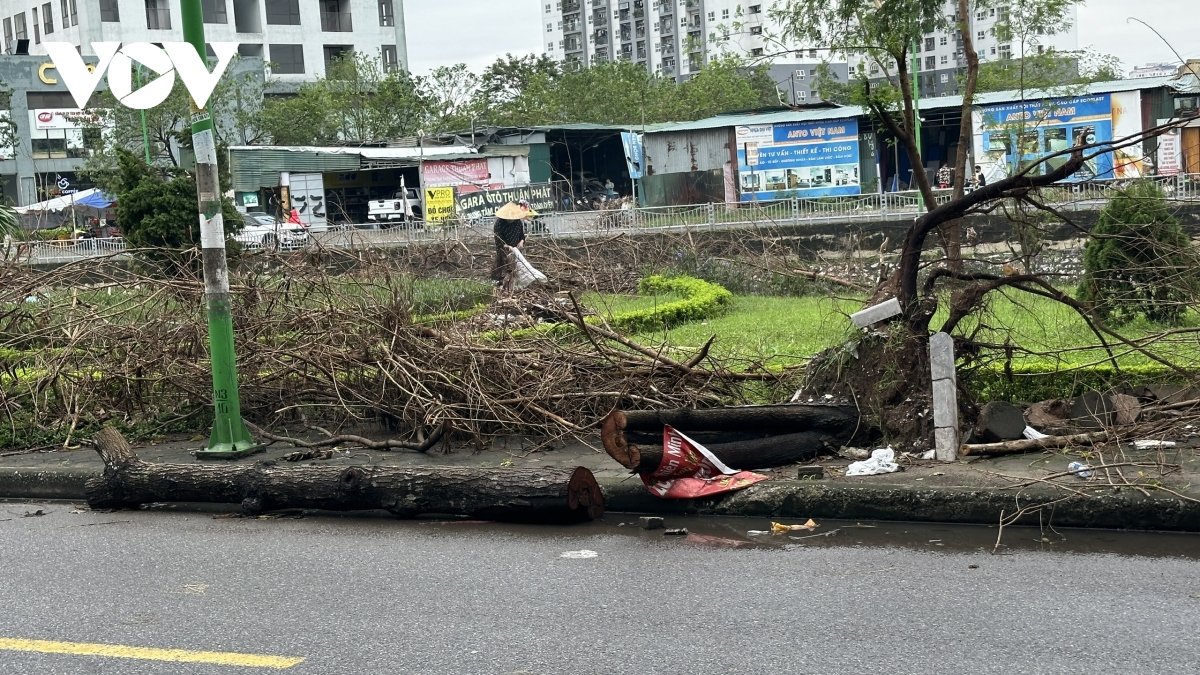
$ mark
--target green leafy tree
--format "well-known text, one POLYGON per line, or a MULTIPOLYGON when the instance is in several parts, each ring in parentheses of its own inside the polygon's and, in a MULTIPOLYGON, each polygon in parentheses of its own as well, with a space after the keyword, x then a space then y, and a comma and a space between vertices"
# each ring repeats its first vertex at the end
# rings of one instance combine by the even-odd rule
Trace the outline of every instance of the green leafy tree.
POLYGON ((1077 298, 1093 305, 1101 315, 1116 323, 1128 322, 1140 315, 1153 322, 1173 324, 1178 321, 1189 303, 1195 304, 1200 294, 1200 280, 1196 276, 1200 261, 1178 221, 1171 213, 1162 190, 1151 181, 1139 181, 1118 192, 1103 210, 1084 252, 1085 274, 1077 290, 1077 298))
POLYGON ((517 56, 506 54, 487 67, 480 78, 475 108, 480 111, 482 122, 495 125, 509 125, 536 124, 548 119, 548 102, 543 96, 551 89, 562 73, 559 63, 543 55, 531 55, 517 56))
MULTIPOLYGON (((120 148, 116 152, 117 170, 103 174, 106 183, 102 189, 117 197, 118 203, 116 214, 125 238, 133 247, 167 249, 176 252, 198 246, 200 237, 195 177, 187 172, 146 164, 142 158, 126 149, 120 148)), ((232 236, 242 229, 242 219, 228 199, 223 201, 223 213, 226 236, 232 236)))
POLYGON ((430 107, 428 131, 455 131, 469 128, 478 116, 480 78, 469 70, 466 64, 460 63, 452 66, 444 66, 436 68, 426 77, 421 79, 422 86, 430 107))
POLYGON ((270 99, 265 103, 261 118, 264 134, 280 145, 320 145, 344 142, 354 143, 413 135, 425 126, 432 104, 419 79, 400 69, 384 73, 378 58, 359 53, 351 53, 330 65, 324 78, 301 85, 294 97, 270 99))

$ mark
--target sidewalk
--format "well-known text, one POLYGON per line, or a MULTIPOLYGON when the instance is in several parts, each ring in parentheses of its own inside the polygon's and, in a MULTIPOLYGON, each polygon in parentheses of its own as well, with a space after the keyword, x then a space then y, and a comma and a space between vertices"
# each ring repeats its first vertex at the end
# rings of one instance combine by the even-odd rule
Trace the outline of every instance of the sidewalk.
MULTIPOLYGON (((787 519, 805 518, 972 523, 992 525, 1026 507, 1023 523, 1038 523, 1038 505, 1047 505, 1039 515, 1056 526, 1189 531, 1200 532, 1200 438, 1193 436, 1186 445, 1160 450, 1125 450, 1119 460, 1110 453, 1101 458, 1058 453, 1037 453, 943 464, 931 461, 903 461, 901 473, 849 479, 842 475, 850 460, 823 458, 807 465, 824 467, 824 478, 796 480, 797 466, 762 471, 773 479, 726 496, 703 500, 661 500, 649 494, 639 480, 601 451, 580 443, 531 453, 536 444, 524 438, 499 439, 479 454, 464 445, 444 454, 440 446, 426 454, 403 451, 347 450, 328 460, 297 462, 341 466, 369 463, 394 466, 553 467, 589 467, 605 490, 608 511, 674 514, 732 515, 787 519), (1067 464, 1073 461, 1127 465, 1099 471, 1090 481, 1069 475, 1047 484, 1045 477, 1066 471, 1067 464), (1124 486, 1125 480, 1149 486, 1156 484, 1178 493, 1124 486), (1179 469, 1162 476, 1158 465, 1179 465, 1179 469), (1154 466, 1128 466, 1133 462, 1154 466)), ((89 446, 77 450, 0 455, 0 499, 84 499, 84 483, 103 469, 102 462, 89 446)), ((175 438, 156 444, 134 446, 139 457, 147 462, 196 463, 190 452, 204 445, 202 439, 175 438)), ((296 448, 277 444, 243 462, 278 460, 296 448)))

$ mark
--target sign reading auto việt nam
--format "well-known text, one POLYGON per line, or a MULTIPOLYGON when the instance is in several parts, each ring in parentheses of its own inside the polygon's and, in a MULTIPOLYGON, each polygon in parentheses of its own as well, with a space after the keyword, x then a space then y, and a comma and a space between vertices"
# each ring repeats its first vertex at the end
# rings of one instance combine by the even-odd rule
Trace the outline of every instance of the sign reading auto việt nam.
POLYGON ((217 64, 211 72, 194 47, 187 42, 164 42, 161 47, 148 43, 92 42, 91 46, 98 60, 94 68, 85 63, 73 44, 61 42, 46 42, 45 47, 61 79, 80 108, 84 108, 106 73, 110 91, 124 106, 135 109, 149 109, 161 104, 170 94, 178 75, 192 99, 199 107, 204 107, 224 72, 237 52, 238 43, 208 43, 217 57, 217 64), (133 86, 133 65, 135 61, 156 78, 134 91, 133 86))

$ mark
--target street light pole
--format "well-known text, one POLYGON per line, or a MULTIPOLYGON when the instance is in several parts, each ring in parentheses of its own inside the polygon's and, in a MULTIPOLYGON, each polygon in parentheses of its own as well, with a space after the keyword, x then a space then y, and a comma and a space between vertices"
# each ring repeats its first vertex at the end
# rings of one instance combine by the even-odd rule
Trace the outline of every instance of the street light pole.
MULTIPOLYGON (((216 148, 213 124, 210 113, 193 102, 191 127, 196 163, 196 174, 203 266, 213 380, 214 422, 207 449, 196 453, 198 459, 235 459, 263 449, 252 438, 241 416, 227 263, 216 148)), ((196 49, 202 63, 207 63, 201 0, 180 0, 184 39, 196 49)))

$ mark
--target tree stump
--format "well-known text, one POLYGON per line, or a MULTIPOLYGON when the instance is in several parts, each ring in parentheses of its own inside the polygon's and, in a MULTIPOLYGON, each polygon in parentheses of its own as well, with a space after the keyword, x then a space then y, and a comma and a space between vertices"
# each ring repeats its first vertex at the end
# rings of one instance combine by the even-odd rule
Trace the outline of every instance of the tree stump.
POLYGON ((515 522, 556 523, 586 522, 603 516, 604 497, 592 473, 585 468, 553 469, 355 466, 351 467, 278 466, 269 461, 243 465, 159 464, 140 461, 120 433, 107 427, 95 436, 95 447, 106 466, 101 476, 89 480, 85 490, 91 508, 124 508, 154 502, 240 503, 247 513, 296 508, 342 511, 383 509, 403 518, 430 513, 465 516, 476 519, 515 522))

